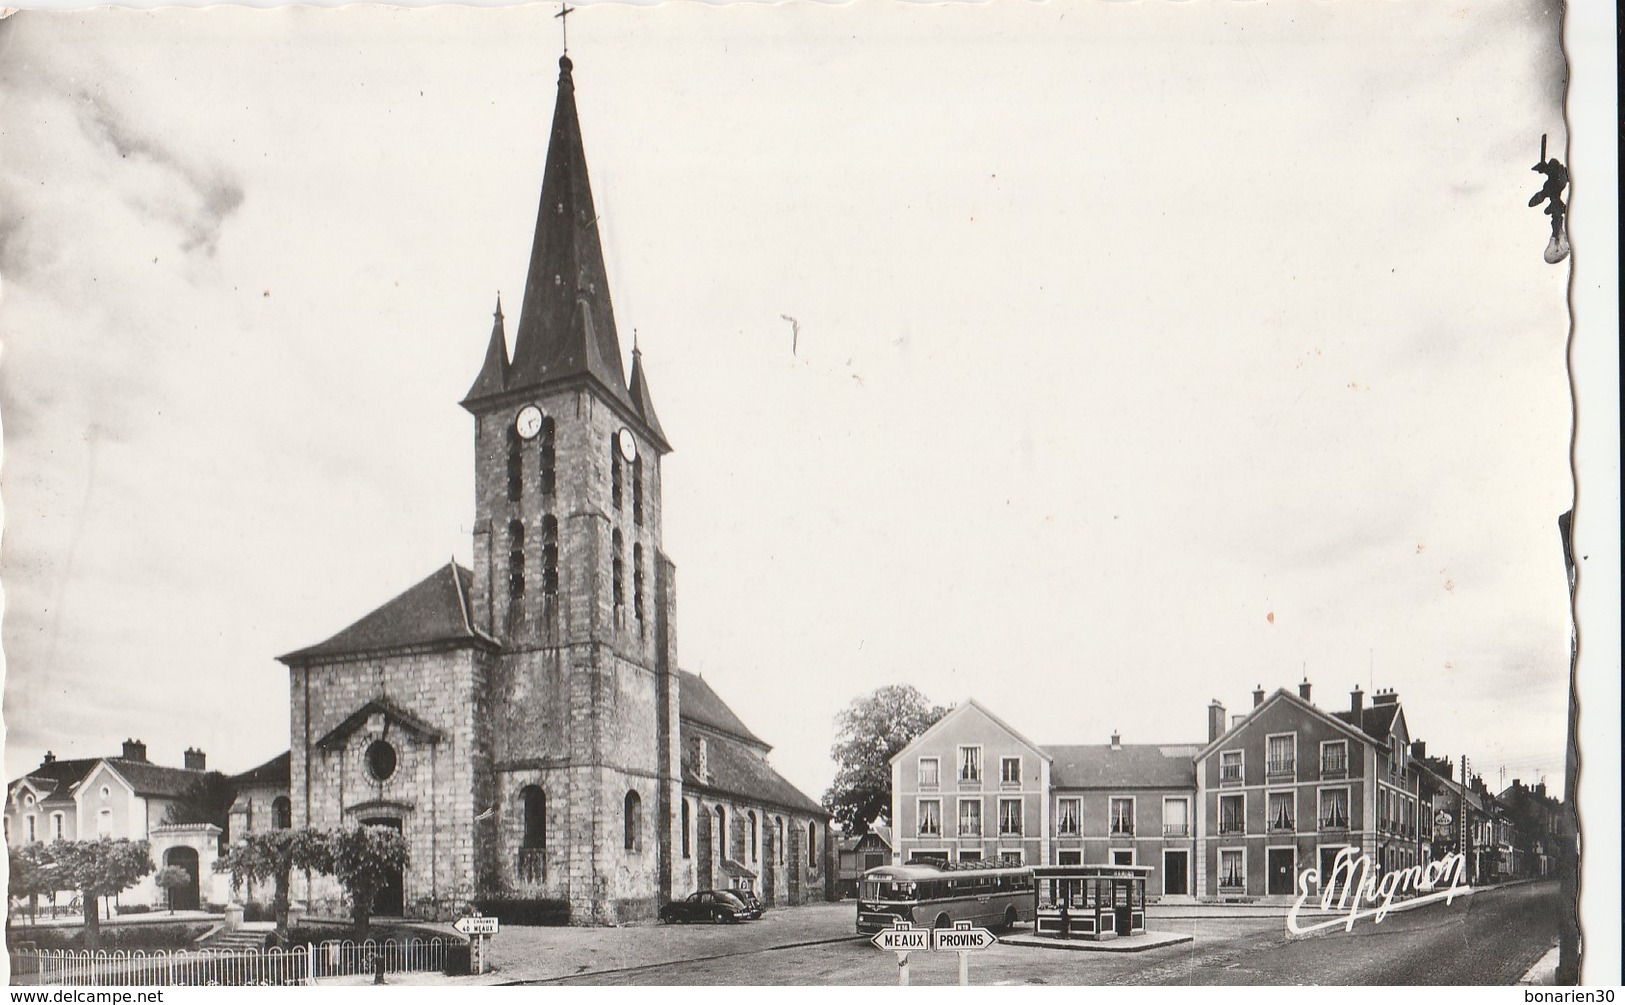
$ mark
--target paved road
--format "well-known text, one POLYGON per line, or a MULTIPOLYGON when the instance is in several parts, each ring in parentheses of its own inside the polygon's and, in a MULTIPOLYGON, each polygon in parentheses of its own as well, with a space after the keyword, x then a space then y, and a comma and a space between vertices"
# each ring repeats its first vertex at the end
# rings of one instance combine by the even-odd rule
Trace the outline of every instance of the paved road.
MULTIPOLYGON (((1556 942, 1559 895, 1555 884, 1545 883, 1485 891, 1450 905, 1439 903, 1374 922, 1363 918, 1351 932, 1337 931, 1289 940, 1280 919, 1194 918, 1160 923, 1157 928, 1193 934, 1192 943, 1136 954, 1106 954, 1000 946, 972 958, 971 981, 980 984, 1513 984, 1556 942)), ((837 984, 892 985, 897 979, 895 957, 855 939, 831 944, 783 949, 751 949, 706 960, 680 961, 569 977, 561 983, 602 984, 837 984)), ((953 955, 916 954, 910 963, 913 984, 952 984, 958 979, 953 955)))

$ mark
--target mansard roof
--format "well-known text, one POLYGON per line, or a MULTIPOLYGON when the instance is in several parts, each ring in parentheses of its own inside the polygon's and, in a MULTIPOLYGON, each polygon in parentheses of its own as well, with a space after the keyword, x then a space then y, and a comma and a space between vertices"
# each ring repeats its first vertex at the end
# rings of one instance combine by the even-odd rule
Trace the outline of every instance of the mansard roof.
POLYGON ((679 717, 706 729, 730 735, 759 748, 766 754, 772 747, 754 734, 732 710, 700 676, 686 671, 679 671, 679 717))
POLYGON ((1196 784, 1195 755, 1199 748, 1193 744, 1120 744, 1115 749, 1109 744, 1086 745, 1047 745, 1043 748, 1051 757, 1051 785, 1055 788, 1101 788, 1130 789, 1194 788, 1196 784))
POLYGON ((700 777, 697 762, 697 738, 691 721, 681 723, 682 775, 685 790, 728 797, 740 802, 776 807, 825 818, 830 816, 827 810, 783 777, 768 763, 760 749, 726 736, 707 735, 707 777, 700 777))
POLYGON ((289 666, 304 665, 325 659, 370 652, 388 651, 413 646, 441 644, 496 646, 495 640, 474 627, 470 597, 472 573, 452 562, 323 642, 277 657, 289 666))

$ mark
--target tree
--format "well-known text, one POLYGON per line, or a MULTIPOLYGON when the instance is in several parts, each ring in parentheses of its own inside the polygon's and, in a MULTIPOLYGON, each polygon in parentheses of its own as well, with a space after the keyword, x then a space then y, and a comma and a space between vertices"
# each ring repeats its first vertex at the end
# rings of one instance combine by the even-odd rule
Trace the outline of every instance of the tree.
POLYGON ((411 856, 406 842, 399 830, 378 826, 353 827, 324 833, 318 858, 311 867, 334 877, 346 891, 351 903, 356 942, 366 939, 374 901, 379 891, 407 867, 411 856))
POLYGON ((154 877, 154 884, 164 891, 170 914, 174 912, 173 903, 174 891, 191 883, 191 873, 178 866, 172 865, 159 870, 154 877))
MULTIPOLYGON (((54 894, 58 887, 57 870, 46 844, 35 842, 22 846, 9 849, 8 897, 18 900, 27 899, 30 922, 36 921, 39 895, 54 894)), ((7 917, 9 923, 12 916, 8 910, 7 917)))
POLYGON ((916 687, 891 684, 856 699, 836 717, 837 736, 830 752, 837 765, 837 775, 822 801, 849 837, 866 834, 871 820, 891 818, 891 757, 941 718, 949 709, 932 704, 916 687))
POLYGON ((149 842, 104 837, 93 841, 56 841, 49 847, 49 854, 59 869, 61 888, 79 891, 81 899, 87 948, 99 948, 100 940, 98 903, 100 898, 118 894, 154 871, 149 842))
POLYGON ((288 929, 290 877, 294 870, 321 870, 328 859, 325 833, 308 829, 279 829, 250 834, 245 840, 232 847, 215 865, 216 871, 231 873, 233 891, 238 891, 248 882, 274 884, 273 908, 277 933, 286 938, 288 929))

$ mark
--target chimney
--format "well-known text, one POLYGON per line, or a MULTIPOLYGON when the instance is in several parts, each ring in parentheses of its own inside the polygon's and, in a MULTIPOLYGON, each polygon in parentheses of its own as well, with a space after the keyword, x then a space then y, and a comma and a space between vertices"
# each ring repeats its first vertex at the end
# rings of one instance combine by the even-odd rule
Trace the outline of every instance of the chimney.
POLYGON ((1411 755, 1414 760, 1425 760, 1426 756, 1426 748, 1424 740, 1419 739, 1412 742, 1411 749, 1411 755))
POLYGON ((1298 695, 1303 701, 1308 702, 1311 700, 1311 685, 1306 676, 1298 686, 1298 695))
POLYGON ((1112 734, 1110 743, 1111 749, 1115 751, 1121 749, 1121 740, 1119 732, 1114 730, 1112 734))
POLYGON ((146 762, 147 758, 146 746, 143 741, 139 740, 126 739, 123 744, 122 759, 140 762, 146 762))
POLYGON ((51 764, 56 761, 56 756, 53 751, 47 750, 42 758, 42 766, 51 764))
POLYGON ((1350 694, 1351 700, 1350 707, 1350 711, 1357 715, 1363 711, 1364 705, 1364 692, 1356 685, 1355 689, 1350 694))
POLYGON ((196 748, 188 748, 183 755, 183 762, 185 770, 198 771, 205 771, 206 758, 204 752, 196 748))
POLYGON ((1240 725, 1245 718, 1244 714, 1237 713, 1230 716, 1230 728, 1233 729, 1240 725))
POLYGON ((1373 694, 1372 699, 1373 707, 1390 705, 1398 703, 1398 696, 1396 691, 1391 688, 1380 689, 1380 690, 1373 694))
POLYGON ((1255 687, 1253 694, 1253 707, 1257 708, 1262 705, 1266 694, 1265 690, 1260 685, 1255 687))
POLYGON ((1208 743, 1218 739, 1225 731, 1225 707, 1215 698, 1208 707, 1208 743))

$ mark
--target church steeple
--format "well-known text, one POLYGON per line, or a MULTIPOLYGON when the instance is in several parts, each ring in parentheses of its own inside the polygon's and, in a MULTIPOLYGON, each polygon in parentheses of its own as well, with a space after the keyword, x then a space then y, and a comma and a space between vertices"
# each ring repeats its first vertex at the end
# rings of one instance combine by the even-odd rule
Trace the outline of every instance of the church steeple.
POLYGON ((465 397, 465 402, 501 393, 506 389, 509 368, 503 315, 499 293, 497 298, 492 331, 487 351, 480 371, 465 397))
POLYGON ((654 410, 642 361, 641 353, 634 333, 633 359, 630 382, 630 394, 638 414, 656 441, 664 445, 666 441, 666 437, 654 410))
POLYGON ((634 407, 624 374, 574 96, 571 59, 561 56, 557 98, 543 177, 542 190, 514 354, 506 385, 509 391, 575 379, 587 379, 620 404, 634 407))

